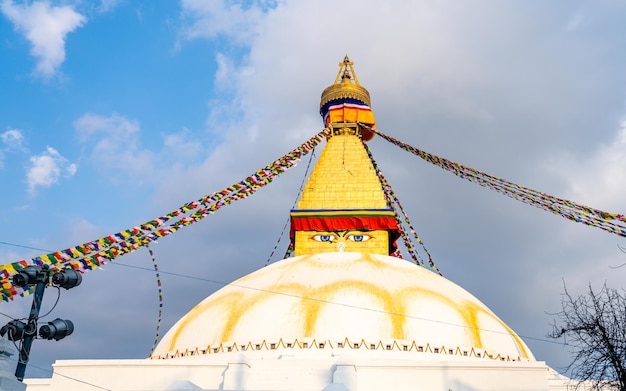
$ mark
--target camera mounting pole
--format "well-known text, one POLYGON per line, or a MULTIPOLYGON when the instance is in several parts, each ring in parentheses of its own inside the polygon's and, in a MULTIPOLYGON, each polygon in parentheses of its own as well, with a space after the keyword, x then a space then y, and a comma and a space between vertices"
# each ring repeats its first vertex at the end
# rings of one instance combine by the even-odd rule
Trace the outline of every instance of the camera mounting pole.
POLYGON ((37 322, 46 285, 49 283, 50 276, 48 265, 44 264, 36 274, 36 284, 34 296, 27 325, 24 330, 24 336, 19 353, 19 357, 15 375, 19 381, 23 381, 24 376, 27 363, 28 363, 30 351, 33 340, 37 334, 37 322))

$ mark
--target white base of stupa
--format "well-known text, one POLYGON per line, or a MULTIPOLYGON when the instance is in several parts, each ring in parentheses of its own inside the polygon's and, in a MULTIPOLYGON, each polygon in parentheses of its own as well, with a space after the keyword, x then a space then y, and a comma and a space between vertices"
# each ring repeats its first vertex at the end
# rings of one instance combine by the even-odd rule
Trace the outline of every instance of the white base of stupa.
POLYGON ((351 351, 342 349, 324 350, 305 351, 261 351, 224 353, 160 360, 145 359, 123 360, 64 360, 55 362, 53 376, 49 379, 27 379, 28 391, 67 391, 91 389, 89 385, 111 390, 137 391, 228 390, 276 390, 355 391, 405 390, 480 391, 540 391, 565 390, 568 379, 558 375, 542 362, 534 361, 523 361, 515 362, 453 356, 438 354, 385 351, 351 351))

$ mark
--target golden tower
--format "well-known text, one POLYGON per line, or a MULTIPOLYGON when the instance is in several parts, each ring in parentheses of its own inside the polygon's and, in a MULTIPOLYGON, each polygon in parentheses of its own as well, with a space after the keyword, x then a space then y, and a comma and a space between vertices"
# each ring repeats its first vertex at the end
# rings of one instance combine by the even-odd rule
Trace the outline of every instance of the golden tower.
POLYGON ((388 255, 393 252, 399 231, 394 212, 390 207, 381 183, 362 143, 374 137, 375 119, 370 107, 370 96, 368 91, 360 85, 353 68, 353 64, 347 55, 339 65, 340 69, 334 83, 323 91, 320 104, 320 113, 330 134, 327 144, 308 180, 296 209, 291 211, 291 232, 295 255, 345 251, 388 255))

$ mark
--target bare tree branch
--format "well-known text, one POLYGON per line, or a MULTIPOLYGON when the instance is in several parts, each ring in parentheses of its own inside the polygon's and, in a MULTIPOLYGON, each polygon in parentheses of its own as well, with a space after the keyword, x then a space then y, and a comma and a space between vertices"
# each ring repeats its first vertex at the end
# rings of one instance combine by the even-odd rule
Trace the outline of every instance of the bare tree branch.
POLYGON ((558 339, 562 337, 566 338, 573 354, 572 362, 567 367, 575 380, 579 380, 577 387, 584 381, 592 384, 592 390, 610 390, 626 391, 626 294, 617 290, 609 288, 604 284, 601 290, 597 292, 590 286, 586 295, 575 297, 571 295, 565 286, 561 303, 563 309, 555 314, 559 322, 554 321, 548 337, 558 339))

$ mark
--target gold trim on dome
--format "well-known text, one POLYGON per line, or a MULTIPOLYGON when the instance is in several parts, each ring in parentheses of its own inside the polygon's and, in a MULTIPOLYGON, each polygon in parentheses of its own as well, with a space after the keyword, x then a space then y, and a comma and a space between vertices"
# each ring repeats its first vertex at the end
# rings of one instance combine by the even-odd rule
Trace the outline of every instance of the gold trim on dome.
POLYGON ((347 54, 344 58, 343 62, 339 63, 340 68, 334 83, 323 91, 321 96, 320 109, 328 102, 338 99, 352 98, 361 101, 371 107, 369 92, 363 87, 359 83, 353 68, 353 62, 349 60, 347 54), (339 80, 341 76, 341 82, 339 80))

